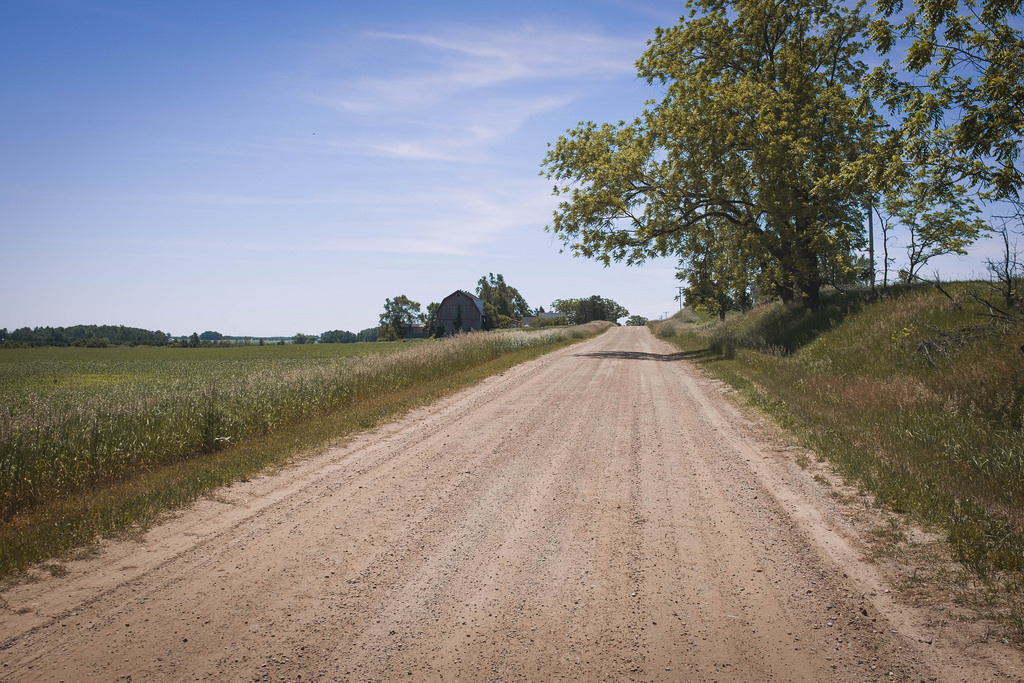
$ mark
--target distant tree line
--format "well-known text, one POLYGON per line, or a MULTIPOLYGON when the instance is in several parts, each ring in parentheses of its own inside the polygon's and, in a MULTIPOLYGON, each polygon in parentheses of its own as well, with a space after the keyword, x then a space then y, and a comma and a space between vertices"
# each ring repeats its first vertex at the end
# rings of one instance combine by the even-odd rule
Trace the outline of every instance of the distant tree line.
MULTIPOLYGON (((213 330, 177 337, 162 332, 122 326, 81 325, 69 327, 23 327, 10 332, 6 328, 0 329, 0 345, 8 347, 39 346, 74 346, 101 347, 123 345, 169 346, 191 348, 273 343, 282 344, 347 343, 401 340, 415 325, 422 325, 424 337, 444 335, 444 325, 436 325, 436 314, 440 304, 429 303, 426 313, 421 313, 421 305, 404 295, 386 300, 379 326, 365 329, 357 333, 339 329, 326 331, 318 335, 298 333, 289 338, 255 338, 230 337, 213 330)), ((489 274, 479 280, 476 291, 484 306, 483 330, 517 327, 523 318, 534 314, 518 290, 505 282, 502 275, 489 274)), ((558 299, 552 307, 564 316, 553 320, 539 321, 534 324, 582 324, 595 320, 615 321, 629 315, 628 311, 614 301, 595 295, 584 299, 558 299)))
MULTIPOLYGON (((534 312, 516 288, 506 283, 502 275, 490 273, 477 282, 476 295, 482 300, 484 311, 482 330, 488 330, 517 327, 523 318, 537 316, 544 312, 543 306, 534 312)), ((403 294, 385 301, 384 311, 380 316, 377 338, 381 340, 399 340, 405 337, 406 332, 418 325, 423 325, 423 335, 427 337, 442 336, 445 332, 445 326, 438 324, 437 313, 441 304, 434 302, 428 304, 425 312, 421 312, 421 304, 403 294)), ((553 309, 563 315, 557 318, 541 318, 530 322, 533 327, 560 324, 583 324, 596 320, 607 320, 613 322, 630 314, 626 309, 612 300, 596 295, 580 299, 559 299, 554 302, 553 309)), ((320 341, 325 341, 323 334, 320 341)))
POLYGON ((259 338, 227 336, 212 330, 175 337, 163 332, 123 326, 77 325, 69 327, 24 327, 10 331, 6 328, 0 328, 0 346, 9 348, 50 346, 103 348, 111 346, 127 345, 166 346, 188 348, 258 344, 285 344, 287 339, 295 344, 377 342, 378 331, 376 327, 365 329, 357 333, 341 330, 326 331, 319 336, 299 333, 289 338, 283 337, 259 338))
POLYGON ((0 344, 7 346, 71 346, 102 347, 114 345, 138 345, 163 346, 170 343, 171 336, 159 330, 153 331, 133 327, 101 325, 78 325, 69 327, 22 327, 9 332, 6 328, 0 329, 0 344))
MULTIPOLYGON (((481 329, 486 330, 518 327, 524 318, 537 316, 529 325, 536 327, 554 325, 575 325, 603 319, 615 323, 620 319, 630 315, 626 309, 615 301, 596 295, 584 298, 555 300, 552 305, 553 310, 561 314, 558 318, 539 317, 544 311, 543 307, 533 311, 516 288, 506 283, 502 275, 490 273, 478 280, 476 292, 483 304, 484 314, 481 329)), ((444 336, 446 326, 438 323, 437 316, 440 304, 436 302, 429 303, 424 313, 420 304, 404 294, 385 300, 384 311, 380 316, 377 339, 384 341, 404 339, 407 332, 419 325, 423 326, 422 336, 431 337, 444 336)), ((646 324, 647 320, 638 315, 630 319, 630 324, 646 324)), ((454 327, 462 329, 459 321, 454 327)))
POLYGON ((368 342, 378 341, 378 328, 374 327, 365 329, 357 333, 343 330, 332 330, 323 332, 319 337, 319 343, 345 343, 368 342))

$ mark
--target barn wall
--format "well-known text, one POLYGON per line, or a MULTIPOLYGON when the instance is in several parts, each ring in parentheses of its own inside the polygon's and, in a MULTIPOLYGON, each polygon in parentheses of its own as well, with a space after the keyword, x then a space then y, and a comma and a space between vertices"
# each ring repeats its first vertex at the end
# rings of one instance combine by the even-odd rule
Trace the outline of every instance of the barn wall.
POLYGON ((482 330, 482 315, 473 300, 462 292, 456 292, 445 298, 441 303, 437 312, 437 323, 444 326, 446 335, 454 332, 454 322, 458 316, 461 308, 462 331, 482 330))

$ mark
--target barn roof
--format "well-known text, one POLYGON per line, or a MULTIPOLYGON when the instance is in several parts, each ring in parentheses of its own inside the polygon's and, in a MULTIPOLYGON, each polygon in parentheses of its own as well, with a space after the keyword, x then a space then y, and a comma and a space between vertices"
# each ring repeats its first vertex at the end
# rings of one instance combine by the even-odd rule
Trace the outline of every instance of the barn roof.
POLYGON ((478 310, 482 317, 484 314, 484 307, 482 299, 474 295, 463 290, 458 290, 447 296, 443 301, 460 294, 470 299, 478 310))

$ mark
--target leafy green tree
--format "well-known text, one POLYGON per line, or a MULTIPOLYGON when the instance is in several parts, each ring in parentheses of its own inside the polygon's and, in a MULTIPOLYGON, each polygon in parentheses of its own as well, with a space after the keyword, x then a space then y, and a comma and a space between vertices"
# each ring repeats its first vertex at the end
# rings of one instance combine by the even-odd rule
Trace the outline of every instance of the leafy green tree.
POLYGON ((199 347, 201 342, 198 333, 193 332, 188 342, 188 346, 194 348, 199 347))
POLYGON ((431 302, 427 306, 424 318, 425 329, 424 330, 425 336, 428 338, 440 337, 444 335, 444 327, 437 324, 437 313, 440 306, 440 302, 431 302))
MULTIPOLYGON (((688 243, 686 250, 687 256, 681 259, 676 278, 686 282, 685 299, 693 308, 706 311, 723 319, 729 310, 745 310, 752 305, 750 291, 757 268, 744 239, 743 231, 734 230, 727 222, 708 218, 703 226, 697 225, 685 236, 688 243)), ((761 279, 770 279, 762 275, 761 279)))
POLYGON ((891 190, 885 204, 885 209, 907 228, 910 237, 906 246, 908 261, 907 269, 900 272, 908 283, 919 275, 920 270, 930 259, 943 254, 966 254, 966 248, 975 241, 985 228, 984 223, 976 217, 977 207, 964 186, 953 184, 941 184, 938 188, 927 170, 921 170, 919 177, 901 191, 895 188, 891 190))
POLYGON ((551 307, 554 311, 560 312, 564 316, 566 323, 572 325, 577 323, 576 318, 580 299, 558 299, 552 302, 551 307))
POLYGON ((378 340, 379 328, 374 327, 361 330, 357 335, 357 341, 362 342, 374 342, 378 340))
POLYGON ((865 176, 872 193, 880 197, 887 216, 907 229, 907 266, 900 275, 911 280, 931 257, 947 253, 962 253, 987 229, 978 219, 974 194, 984 201, 1018 201, 1024 180, 1019 164, 1024 126, 1024 41, 1020 30, 1020 0, 913 0, 906 13, 902 0, 878 0, 879 17, 871 24, 871 35, 880 52, 889 55, 897 46, 905 50, 898 68, 886 60, 865 78, 864 96, 878 99, 894 123, 876 122, 879 132, 874 150, 850 166, 865 176))
POLYGON ((322 343, 353 343, 359 340, 356 333, 342 330, 332 330, 321 333, 319 341, 322 343))
POLYGON ((18 343, 28 343, 32 341, 33 333, 32 328, 27 327, 17 328, 9 333, 9 340, 18 343))
POLYGON ((384 310, 379 319, 378 340, 389 341, 404 339, 407 327, 423 320, 420 311, 421 305, 404 295, 400 295, 392 299, 386 299, 384 310))
POLYGON ((630 315, 626 309, 612 300, 603 298, 597 294, 587 298, 573 299, 557 299, 552 304, 552 308, 556 311, 563 314, 567 322, 572 325, 583 324, 597 320, 604 320, 615 323, 621 318, 630 315))
POLYGON ((639 315, 632 315, 627 319, 626 326, 643 326, 648 325, 649 319, 643 316, 639 315))
POLYGON ((308 344, 312 344, 316 343, 317 339, 316 335, 309 335, 302 333, 296 333, 292 338, 293 344, 297 344, 301 345, 308 344))
POLYGON ((883 160, 941 169, 942 174, 963 179, 969 185, 981 187, 990 199, 1017 198, 1024 181, 1019 163, 1024 127, 1024 41, 1021 30, 1021 0, 912 0, 911 10, 904 12, 904 0, 877 0, 880 17, 871 24, 871 34, 881 53, 888 54, 898 45, 907 45, 899 70, 887 60, 874 69, 866 82, 869 95, 879 98, 897 120, 892 140, 899 154, 883 156, 883 160))
MULTIPOLYGON (((662 100, 651 103, 633 123, 606 124, 582 123, 555 142, 542 163, 547 177, 556 180, 555 194, 564 197, 549 228, 578 256, 636 264, 655 256, 675 255, 685 260, 708 252, 728 259, 730 242, 744 244, 743 260, 757 263, 763 290, 789 301, 798 294, 817 301, 827 261, 840 259, 862 242, 862 198, 850 184, 826 184, 847 160, 858 156, 867 141, 864 102, 852 93, 866 68, 858 59, 867 22, 857 10, 823 0, 691 0, 691 15, 672 28, 658 30, 638 64, 639 75, 665 92, 662 100)), ((738 264, 725 263, 723 269, 738 270, 738 264)))
POLYGON ((726 279, 721 273, 715 271, 716 261, 710 255, 703 259, 697 258, 691 259, 689 269, 677 271, 676 278, 687 281, 687 286, 685 290, 685 301, 696 310, 703 310, 724 320, 727 312, 736 308, 737 304, 726 279))
POLYGON ((199 339, 203 341, 220 341, 223 339, 223 335, 221 333, 214 331, 205 331, 199 335, 199 339))
POLYGON ((604 320, 615 323, 621 318, 628 316, 630 312, 615 301, 595 295, 581 301, 581 312, 580 317, 581 323, 589 322, 599 320, 604 320))
POLYGON ((477 296, 483 301, 484 307, 483 329, 488 330, 493 329, 514 327, 524 317, 530 315, 530 309, 525 300, 517 290, 506 283, 503 278, 502 274, 489 274, 478 281, 476 292, 477 296))

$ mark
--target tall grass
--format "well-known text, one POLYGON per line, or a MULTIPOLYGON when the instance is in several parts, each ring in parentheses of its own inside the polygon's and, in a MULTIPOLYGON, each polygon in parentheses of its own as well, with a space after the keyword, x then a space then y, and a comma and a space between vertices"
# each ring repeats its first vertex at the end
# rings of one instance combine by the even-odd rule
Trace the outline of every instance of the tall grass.
POLYGON ((309 418, 338 411, 491 361, 505 354, 593 335, 600 325, 529 332, 511 331, 465 335, 413 345, 335 345, 289 349, 288 355, 276 350, 230 349, 66 350, 46 353, 29 360, 10 355, 34 350, 13 350, 0 357, 0 519, 5 520, 41 504, 183 461, 198 458, 309 418), (363 347, 363 355, 349 355, 355 346, 363 347))
POLYGON ((1024 323, 994 320, 968 293, 973 284, 946 286, 953 298, 922 288, 894 290, 882 299, 865 292, 850 295, 834 294, 816 309, 774 303, 725 321, 698 325, 669 320, 656 329, 660 335, 691 351, 700 361, 752 397, 855 480, 894 509, 943 527, 959 560, 979 576, 1009 575, 1016 583, 1024 571, 1024 357, 1019 347, 1024 343, 1024 323))

